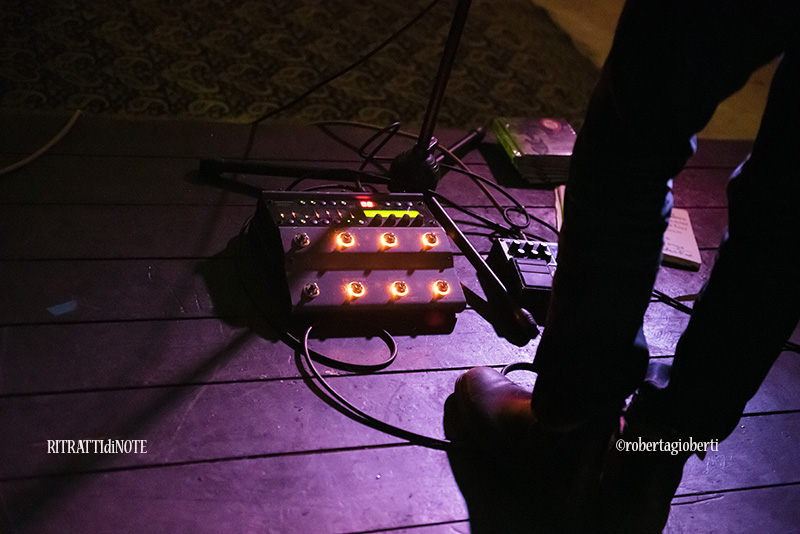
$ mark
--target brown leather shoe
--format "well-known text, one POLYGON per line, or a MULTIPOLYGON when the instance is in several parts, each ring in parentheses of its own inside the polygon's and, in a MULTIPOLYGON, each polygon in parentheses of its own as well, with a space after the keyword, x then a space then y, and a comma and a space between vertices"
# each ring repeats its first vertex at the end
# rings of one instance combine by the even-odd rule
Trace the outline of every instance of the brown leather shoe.
POLYGON ((498 447, 514 449, 519 447, 526 439, 528 431, 535 421, 531 408, 531 392, 526 390, 492 368, 484 367, 476 367, 457 378, 454 390, 445 407, 444 427, 446 438, 456 442, 467 442, 486 451, 499 451, 498 447))
POLYGON ((452 468, 470 510, 473 532, 543 532, 552 533, 591 532, 587 524, 594 520, 593 506, 602 467, 602 461, 614 428, 614 420, 590 421, 568 430, 547 429, 532 411, 530 401, 531 393, 494 369, 479 366, 467 372, 457 380, 454 393, 446 400, 444 417, 445 435, 457 445, 448 453, 452 468), (504 519, 502 527, 496 522, 504 519), (502 517, 498 516, 498 509, 502 510, 502 517))

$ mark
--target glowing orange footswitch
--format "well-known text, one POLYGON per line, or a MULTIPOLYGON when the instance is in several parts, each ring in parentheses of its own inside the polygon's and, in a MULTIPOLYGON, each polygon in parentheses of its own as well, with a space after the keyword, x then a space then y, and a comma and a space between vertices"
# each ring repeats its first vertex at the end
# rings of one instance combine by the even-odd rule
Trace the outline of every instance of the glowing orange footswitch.
POLYGON ((390 292, 394 298, 398 298, 403 297, 409 294, 409 288, 407 283, 403 281, 396 281, 390 285, 390 292))
POLYGON ((353 281, 346 286, 346 290, 348 297, 352 299, 356 298, 360 298, 366 294, 366 288, 364 284, 358 281, 353 281))
POLYGON ((344 231, 339 233, 336 238, 336 241, 338 248, 348 248, 353 247, 356 243, 355 238, 352 233, 348 231, 344 231))

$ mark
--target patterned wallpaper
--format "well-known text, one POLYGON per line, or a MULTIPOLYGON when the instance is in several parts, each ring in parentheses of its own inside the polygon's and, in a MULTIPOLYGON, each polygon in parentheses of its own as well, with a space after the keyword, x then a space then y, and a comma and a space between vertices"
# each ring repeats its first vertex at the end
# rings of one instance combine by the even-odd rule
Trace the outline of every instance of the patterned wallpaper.
MULTIPOLYGON (((127 117, 191 118, 247 122, 288 102, 325 77, 355 61, 428 5, 428 1, 366 0, 3 0, 0 10, 0 109, 67 110, 81 108, 90 113, 127 117)), ((577 126, 598 73, 594 65, 577 51, 567 35, 555 26, 545 11, 526 0, 474 0, 454 71, 448 87, 439 122, 441 126, 470 127, 485 124, 495 115, 565 117, 577 126)), ((426 17, 373 58, 272 119, 308 121, 338 119, 384 124, 398 119, 404 123, 421 123, 455 0, 441 0, 426 17)))

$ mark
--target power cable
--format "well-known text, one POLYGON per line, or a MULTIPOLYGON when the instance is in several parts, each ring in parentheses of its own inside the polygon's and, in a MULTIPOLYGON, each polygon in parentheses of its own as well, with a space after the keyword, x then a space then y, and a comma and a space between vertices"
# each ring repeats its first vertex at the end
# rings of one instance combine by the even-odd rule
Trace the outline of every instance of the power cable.
MULTIPOLYGON (((408 441, 413 444, 419 445, 438 450, 447 450, 453 446, 453 442, 427 436, 392 425, 374 417, 359 409, 347 400, 325 380, 314 363, 314 359, 308 343, 313 326, 309 326, 304 335, 301 353, 309 369, 321 387, 345 409, 362 423, 375 429, 408 441)), ((397 349, 393 338, 384 330, 385 337, 381 335, 395 355, 397 349)))
POLYGON ((4 168, 0 169, 0 176, 6 175, 23 167, 29 164, 43 155, 49 150, 63 139, 70 131, 82 113, 82 110, 78 109, 73 114, 67 122, 62 128, 50 141, 28 156, 19 161, 4 168))

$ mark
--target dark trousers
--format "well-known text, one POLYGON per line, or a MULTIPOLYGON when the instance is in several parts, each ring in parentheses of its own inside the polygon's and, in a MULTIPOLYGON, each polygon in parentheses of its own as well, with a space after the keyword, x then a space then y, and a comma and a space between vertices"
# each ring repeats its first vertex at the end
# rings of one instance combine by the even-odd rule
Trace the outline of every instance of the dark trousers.
POLYGON ((649 360, 641 327, 660 262, 663 235, 672 205, 671 182, 693 153, 695 135, 708 122, 720 102, 742 87, 754 70, 782 54, 751 158, 739 168, 728 186, 729 230, 688 326, 677 347, 669 385, 663 392, 658 417, 675 430, 698 439, 726 437, 735 427, 747 401, 753 396, 800 318, 800 33, 800 1, 629 0, 623 11, 610 55, 603 69, 575 147, 569 179, 551 309, 534 363, 539 373, 533 396, 533 408, 546 421, 569 424, 615 409, 642 383, 649 360))

